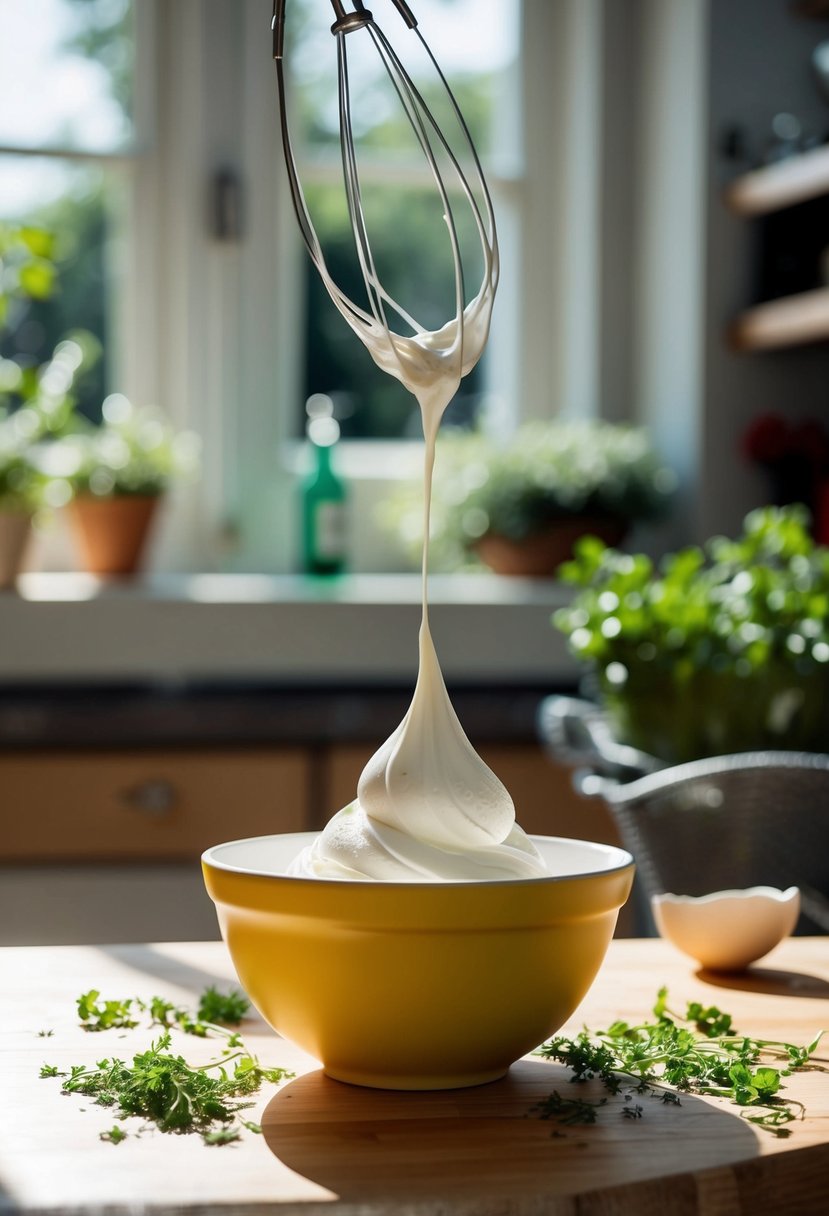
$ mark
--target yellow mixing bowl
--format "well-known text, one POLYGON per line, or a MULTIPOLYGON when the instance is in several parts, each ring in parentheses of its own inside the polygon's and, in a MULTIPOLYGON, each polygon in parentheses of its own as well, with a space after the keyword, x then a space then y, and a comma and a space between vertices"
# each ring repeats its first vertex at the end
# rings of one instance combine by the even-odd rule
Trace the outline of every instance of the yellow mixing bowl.
POLYGON ((633 858, 619 848, 562 838, 532 837, 554 876, 529 880, 458 883, 410 884, 286 877, 285 867, 316 834, 286 834, 225 843, 207 850, 202 859, 206 887, 217 908, 221 929, 242 985, 270 1026, 320 1060, 328 1076, 355 1084, 390 1089, 439 1089, 474 1085, 500 1078, 513 1062, 557 1030, 577 1007, 596 976, 633 879, 633 858))

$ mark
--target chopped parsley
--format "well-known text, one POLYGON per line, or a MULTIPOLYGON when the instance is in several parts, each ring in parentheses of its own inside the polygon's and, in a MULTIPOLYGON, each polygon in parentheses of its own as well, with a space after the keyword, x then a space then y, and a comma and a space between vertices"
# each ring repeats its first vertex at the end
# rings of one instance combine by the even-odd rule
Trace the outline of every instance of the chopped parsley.
MULTIPOLYGON (((557 1037, 542 1045, 537 1054, 564 1064, 572 1071, 571 1081, 579 1082, 597 1078, 612 1096, 626 1090, 621 1115, 632 1120, 643 1117, 643 1106, 632 1102, 633 1095, 659 1096, 665 1104, 680 1105, 680 1092, 726 1098, 740 1107, 742 1117, 780 1137, 790 1134, 786 1124, 804 1115, 802 1104, 781 1096, 782 1078, 809 1066, 824 1031, 806 1046, 742 1036, 732 1027, 732 1016, 715 1007, 689 1001, 684 1015, 669 1010, 667 989, 660 989, 653 1011, 654 1020, 633 1025, 617 1020, 608 1029, 594 1032, 585 1029, 574 1038, 557 1037)), ((565 1098, 555 1091, 532 1109, 542 1118, 570 1124, 595 1122, 599 1108, 608 1101, 590 1102, 565 1098)))
MULTIPOLYGON (((226 1029, 226 1024, 237 1025, 250 1007, 248 999, 239 991, 223 994, 210 987, 202 995, 195 1013, 157 996, 146 1003, 138 998, 99 1001, 100 992, 93 989, 77 999, 78 1014, 86 1030, 131 1029, 138 1025, 133 1013, 149 1013, 150 1025, 160 1025, 163 1031, 147 1050, 134 1054, 130 1063, 115 1057, 99 1059, 93 1067, 77 1064, 62 1074, 54 1065, 44 1064, 39 1072, 42 1078, 62 1077, 62 1093, 90 1096, 97 1105, 115 1109, 118 1118, 142 1117, 163 1132, 194 1132, 200 1134, 207 1145, 222 1145, 239 1140, 243 1129, 259 1134, 261 1125, 242 1118, 239 1113, 252 1105, 249 1099, 257 1093, 264 1081, 281 1082, 295 1075, 282 1068, 266 1068, 246 1049, 238 1032, 226 1029), (208 1065, 192 1066, 171 1048, 173 1030, 204 1037, 223 1037, 226 1053, 208 1065)), ((129 1134, 116 1124, 99 1138, 117 1145, 129 1134)))

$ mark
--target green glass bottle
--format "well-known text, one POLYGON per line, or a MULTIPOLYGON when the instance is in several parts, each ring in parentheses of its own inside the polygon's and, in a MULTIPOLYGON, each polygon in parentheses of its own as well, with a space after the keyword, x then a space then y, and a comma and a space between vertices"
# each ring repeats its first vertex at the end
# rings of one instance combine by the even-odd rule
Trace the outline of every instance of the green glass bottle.
POLYGON ((339 425, 332 416, 310 417, 307 429, 313 455, 313 467, 302 483, 302 544, 303 568, 306 573, 318 575, 334 575, 345 570, 347 542, 347 487, 332 465, 332 451, 339 437, 339 425))

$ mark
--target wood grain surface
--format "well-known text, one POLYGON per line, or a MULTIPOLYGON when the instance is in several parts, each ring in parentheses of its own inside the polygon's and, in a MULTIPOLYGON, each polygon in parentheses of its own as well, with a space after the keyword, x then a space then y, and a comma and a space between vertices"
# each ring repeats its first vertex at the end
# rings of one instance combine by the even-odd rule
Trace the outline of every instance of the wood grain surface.
MULTIPOLYGON (((314 1061, 276 1036, 254 1015, 243 1024, 244 1039, 265 1063, 293 1068, 297 1079, 263 1088, 249 1117, 261 1120, 264 1135, 247 1134, 239 1144, 207 1148, 198 1137, 144 1131, 115 1146, 98 1138, 113 1122, 112 1114, 81 1097, 60 1095, 59 1080, 38 1078, 40 1064, 92 1063, 105 1055, 129 1058, 153 1038, 149 1029, 89 1034, 77 1024, 74 1000, 92 986, 106 998, 160 995, 191 1004, 206 984, 232 982, 233 970, 222 943, 105 947, 8 948, 0 951, 0 1037, 4 1116, 0 1147, 0 1211, 49 1214, 101 1211, 117 1216, 156 1210, 194 1216, 273 1213, 342 1216, 541 1216, 613 1216, 658 1214, 824 1216, 829 1210, 829 1074, 818 1069, 787 1078, 786 1094, 803 1102, 808 1115, 780 1140, 742 1120, 736 1107, 716 1100, 683 1097, 679 1108, 644 1097, 642 1120, 622 1119, 612 1098, 595 1126, 560 1128, 529 1113, 538 1098, 569 1085, 564 1068, 532 1057, 517 1063, 504 1080, 474 1089, 441 1093, 395 1093, 365 1090, 329 1080, 314 1061)), ((729 1009, 745 1033, 806 1043, 829 1020, 829 938, 790 939, 745 975, 717 977, 697 970, 665 942, 614 941, 594 988, 569 1024, 571 1029, 648 1016, 658 986, 667 982, 675 1008, 694 998, 729 1009)), ((180 1036, 174 1046, 196 1065, 215 1057, 216 1043, 180 1036)), ((575 1092, 590 1097, 590 1085, 575 1092)))

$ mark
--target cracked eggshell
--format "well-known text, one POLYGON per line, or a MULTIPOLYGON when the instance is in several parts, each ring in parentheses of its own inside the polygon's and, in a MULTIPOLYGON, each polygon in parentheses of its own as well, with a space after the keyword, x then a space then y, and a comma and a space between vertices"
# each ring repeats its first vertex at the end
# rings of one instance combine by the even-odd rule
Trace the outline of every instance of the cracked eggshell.
POLYGON ((716 892, 700 897, 664 893, 652 897, 651 906, 659 934, 710 970, 739 971, 765 955, 794 930, 800 910, 800 892, 796 886, 783 890, 765 886, 716 892))

